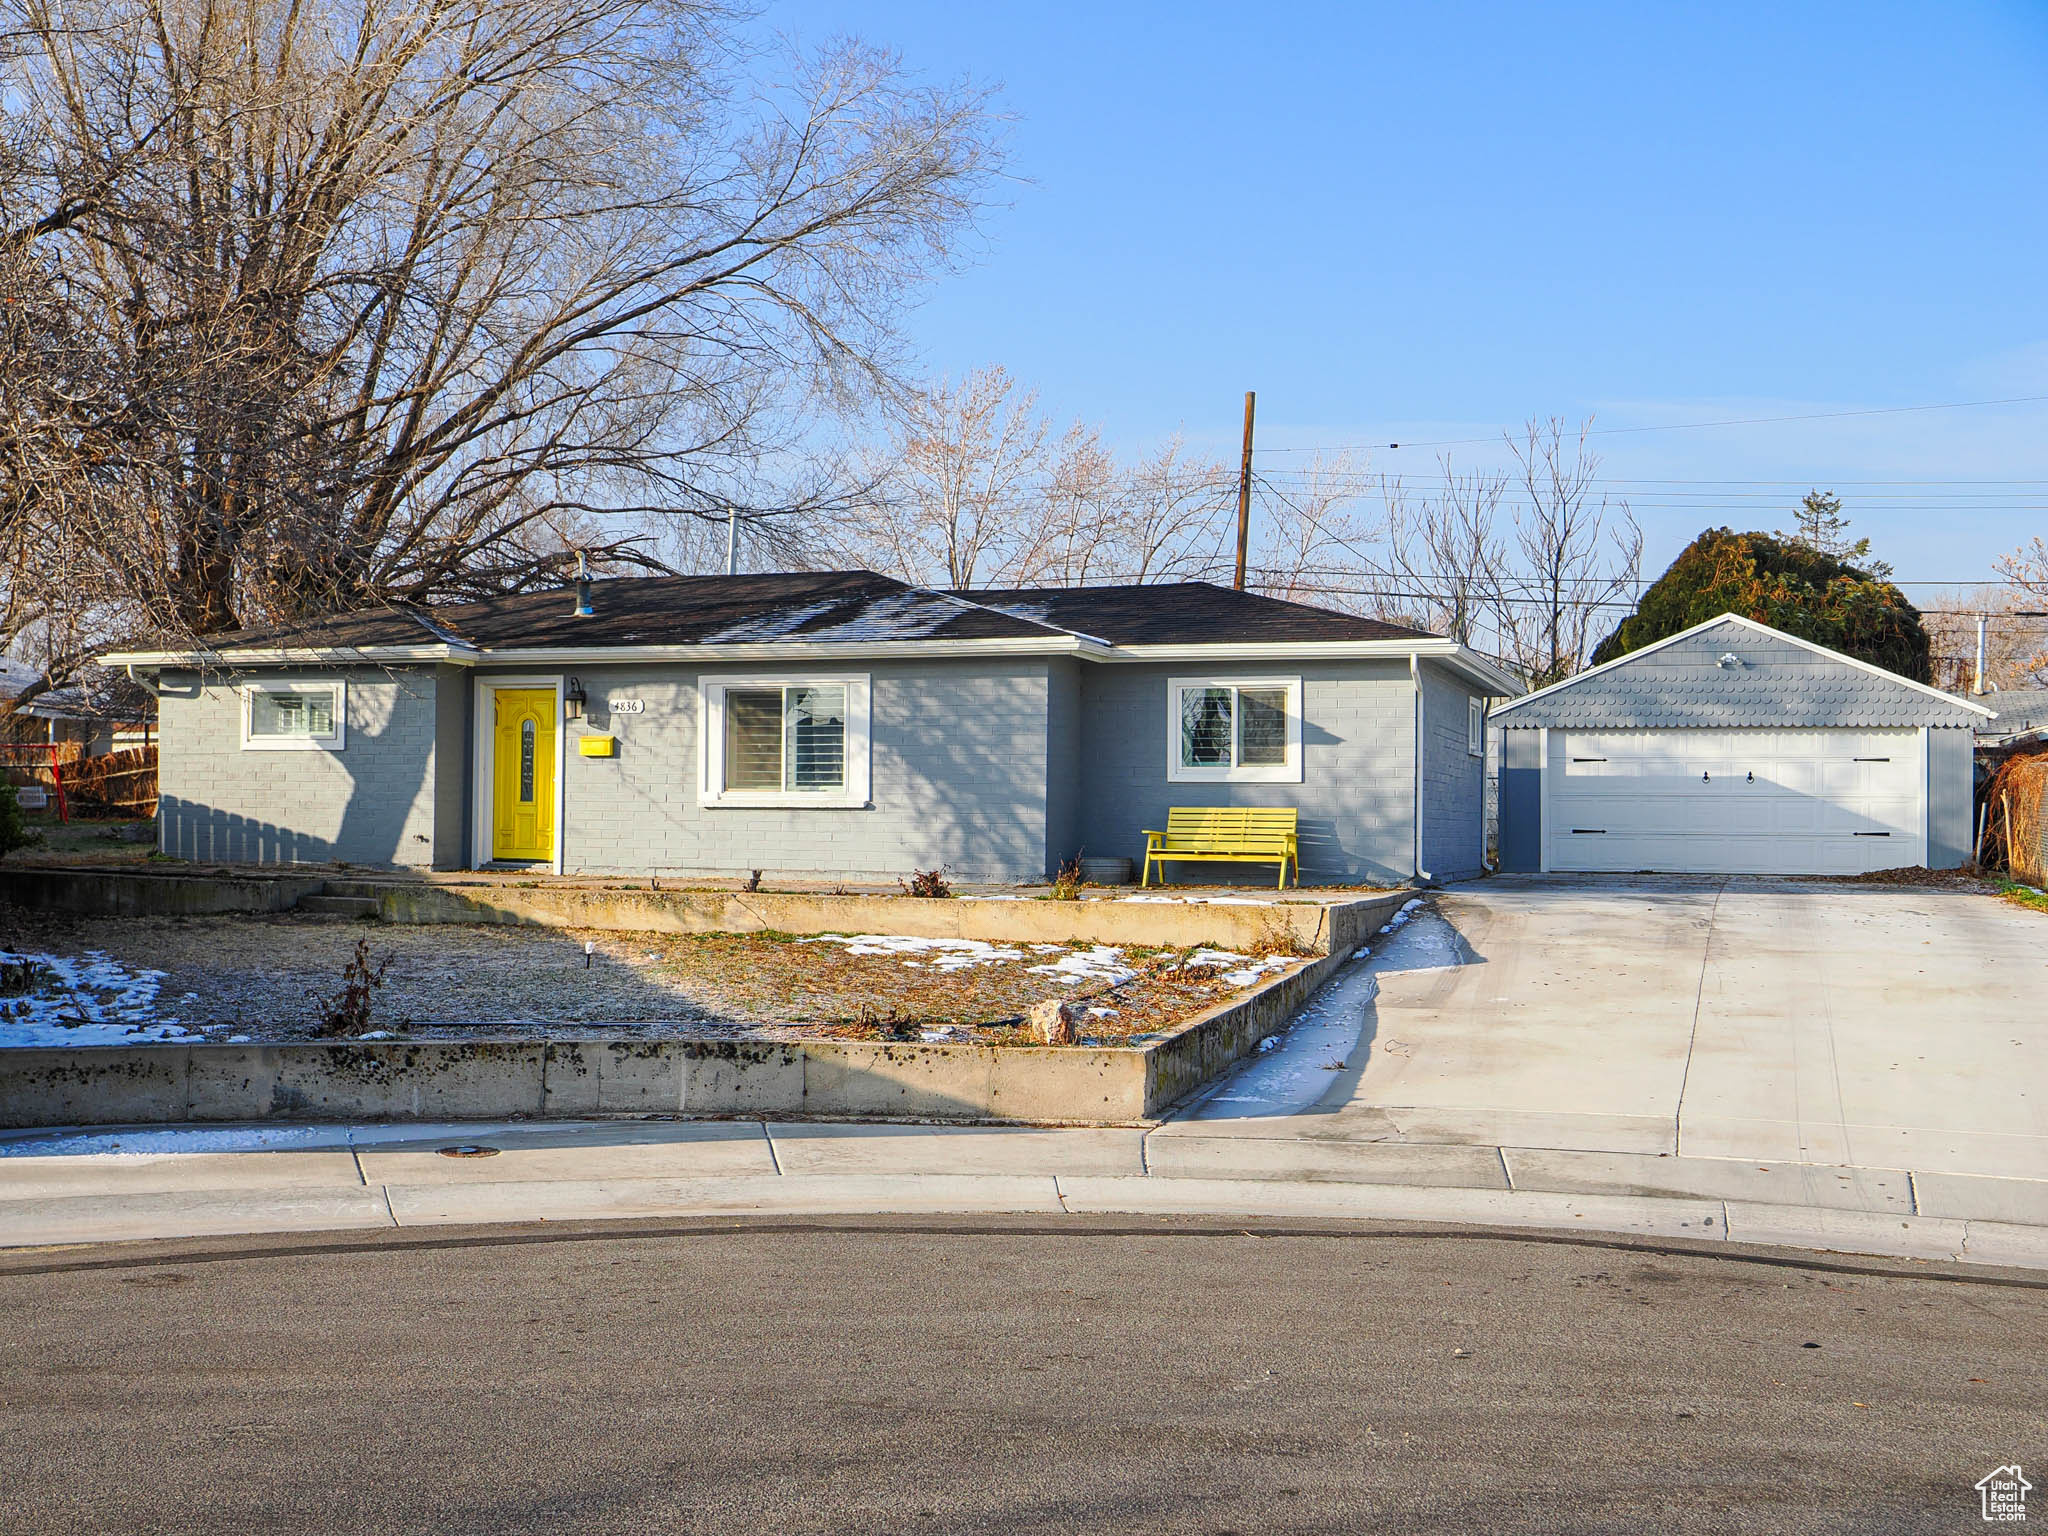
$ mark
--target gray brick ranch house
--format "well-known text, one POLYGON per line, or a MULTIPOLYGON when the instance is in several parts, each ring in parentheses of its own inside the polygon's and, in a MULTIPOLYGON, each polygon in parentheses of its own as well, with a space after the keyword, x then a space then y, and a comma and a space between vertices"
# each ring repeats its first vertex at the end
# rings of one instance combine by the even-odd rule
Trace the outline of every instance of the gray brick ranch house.
MULTIPOLYGON (((854 571, 618 579, 455 606, 352 613, 294 628, 213 636, 202 650, 130 650, 105 656, 159 690, 161 850, 190 859, 272 863, 328 861, 453 869, 518 863, 569 874, 890 876, 939 865, 966 879, 1037 880, 1074 852, 1137 858, 1171 805, 1297 807, 1303 880, 1342 884, 1475 874, 1482 866, 1485 703, 1522 692, 1517 679, 1454 641, 1363 618, 1203 584, 946 593, 854 571)), ((1271 877, 1221 864, 1209 877, 1271 877)))

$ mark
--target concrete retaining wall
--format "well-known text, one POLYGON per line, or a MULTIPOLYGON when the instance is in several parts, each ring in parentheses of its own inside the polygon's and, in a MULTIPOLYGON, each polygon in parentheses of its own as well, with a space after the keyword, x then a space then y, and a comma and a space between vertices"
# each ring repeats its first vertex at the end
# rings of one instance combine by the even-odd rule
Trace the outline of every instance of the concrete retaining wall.
POLYGON ((273 913, 290 910, 304 896, 320 892, 328 882, 321 876, 242 874, 199 877, 190 875, 32 867, 0 870, 0 901, 28 908, 91 915, 124 916, 182 916, 273 913))
POLYGON ((0 1050, 0 1126, 381 1119, 430 1121, 617 1114, 768 1115, 1115 1124, 1150 1119, 1215 1078, 1289 1018, 1388 914, 1399 897, 1331 908, 1333 952, 1191 1022, 1168 1039, 1133 1048, 1041 1048, 845 1041, 757 1042, 631 1039, 360 1041, 236 1045, 210 1043, 0 1050))
POLYGON ((1242 950, 1266 941, 1287 943, 1300 953, 1325 953, 1334 931, 1372 931, 1405 896, 1393 894, 1335 903, 1305 901, 1244 905, 1172 902, 992 900, 619 889, 540 884, 525 888, 490 882, 470 884, 240 874, 215 876, 31 868, 0 871, 0 900, 35 908, 120 916, 267 913, 289 910, 302 896, 321 892, 375 898, 383 920, 401 923, 489 923, 677 933, 773 931, 798 934, 871 932, 998 941, 1083 942, 1152 947, 1212 944, 1242 950))
POLYGON ((1159 947, 1209 943, 1242 949, 1266 940, 1288 942, 1302 952, 1319 953, 1328 948, 1332 927, 1357 922, 1334 916, 1354 906, 1385 913, 1405 898, 1397 895, 1339 904, 1308 902, 1244 905, 1166 902, 921 899, 904 897, 635 890, 329 881, 325 889, 335 894, 375 896, 383 919, 394 922, 530 923, 548 926, 686 933, 722 932, 847 933, 870 932, 997 941, 1084 942, 1159 947))

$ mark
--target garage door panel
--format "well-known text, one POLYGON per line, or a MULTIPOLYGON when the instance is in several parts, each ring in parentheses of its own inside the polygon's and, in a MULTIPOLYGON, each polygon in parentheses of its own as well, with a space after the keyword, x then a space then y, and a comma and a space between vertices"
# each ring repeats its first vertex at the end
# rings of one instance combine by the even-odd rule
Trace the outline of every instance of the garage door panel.
POLYGON ((1815 730, 1554 733, 1545 834, 1552 869, 1601 871, 1665 870, 1723 873, 1856 873, 1924 860, 1921 748, 1917 730, 1841 731, 1815 730))

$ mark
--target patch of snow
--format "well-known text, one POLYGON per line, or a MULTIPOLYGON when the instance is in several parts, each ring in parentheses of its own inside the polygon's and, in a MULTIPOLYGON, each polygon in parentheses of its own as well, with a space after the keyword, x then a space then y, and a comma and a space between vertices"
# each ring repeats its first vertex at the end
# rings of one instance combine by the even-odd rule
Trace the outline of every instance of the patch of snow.
POLYGON ((1119 1009, 1103 1006, 1091 1006, 1087 1011, 1089 1015, 1097 1017, 1115 1017, 1120 1015, 1119 1009))
POLYGON ((854 642, 929 638, 962 616, 961 605, 932 594, 914 590, 882 595, 870 601, 842 598, 815 601, 744 620, 705 637, 703 643, 753 643, 798 637, 807 642, 854 642), (837 609, 846 615, 835 623, 814 624, 837 609))
POLYGON ((1390 919, 1388 923, 1377 930, 1382 934, 1391 933, 1409 921, 1415 912, 1424 906, 1424 902, 1417 897, 1405 903, 1390 919))
POLYGON ((388 1040, 397 1038, 393 1031, 385 1030, 377 1030, 364 1033, 357 1038, 365 1040, 388 1040))
POLYGON ((986 901, 1017 901, 1024 898, 1014 894, 961 894, 955 899, 963 900, 986 901))
POLYGON ((252 1037, 245 1033, 240 1033, 229 1036, 226 1043, 247 1043, 251 1041, 252 1037))
POLYGON ((1029 958, 1025 950, 979 940, 893 935, 864 934, 860 935, 825 935, 800 939, 801 943, 830 943, 844 945, 846 954, 856 956, 928 956, 928 962, 902 959, 906 966, 922 969, 927 962, 934 971, 949 972, 978 966, 1029 958))
POLYGON ((1029 973, 1050 975, 1063 984, 1070 985, 1096 979, 1119 982, 1129 979, 1137 973, 1124 963, 1120 948, 1098 945, 1086 950, 1072 950, 1047 963, 1028 967, 1029 973))
POLYGON ((831 600, 813 602, 749 618, 703 637, 702 644, 768 642, 783 639, 810 621, 830 612, 838 603, 831 600))
POLYGON ((0 1141, 0 1158, 32 1156, 75 1156, 113 1159, 154 1159, 194 1153, 285 1150, 347 1146, 348 1130, 341 1126, 251 1126, 245 1127, 48 1134, 0 1141))
POLYGON ((1224 967, 1220 979, 1238 987, 1251 986, 1269 972, 1283 971, 1305 957, 1291 956, 1273 956, 1255 961, 1245 955, 1205 947, 1188 956, 1180 965, 1180 969, 1224 967))
POLYGON ((27 962, 47 972, 48 979, 28 996, 0 1000, 0 1047, 89 1046, 200 1038, 175 1020, 158 1017, 156 1009, 157 994, 165 972, 144 969, 131 972, 99 950, 78 957, 0 950, 0 963, 27 962))
POLYGON ((1281 1044, 1281 1036, 1276 1034, 1266 1037, 1258 1042, 1256 1049, 1260 1054, 1268 1054, 1281 1044))

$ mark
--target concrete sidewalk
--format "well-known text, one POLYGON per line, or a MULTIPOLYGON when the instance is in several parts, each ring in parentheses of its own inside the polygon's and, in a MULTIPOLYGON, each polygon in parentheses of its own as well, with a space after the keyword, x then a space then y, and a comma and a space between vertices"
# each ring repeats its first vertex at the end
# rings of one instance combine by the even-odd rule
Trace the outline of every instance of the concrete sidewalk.
POLYGON ((1715 1159, 1665 1159, 1650 1179, 1636 1163, 1518 1148, 1348 1146, 1283 1138, 1204 1138, 1147 1130, 600 1121, 596 1122, 165 1130, 14 1138, 0 1158, 0 1247, 251 1233, 664 1216, 950 1212, 1221 1214, 1491 1225, 1752 1242, 2048 1268, 2048 1224, 2028 1180, 1933 1184, 1923 1204, 1906 1172, 1772 1168, 1715 1159), (489 1156, 447 1154, 467 1147, 489 1147, 489 1156))

